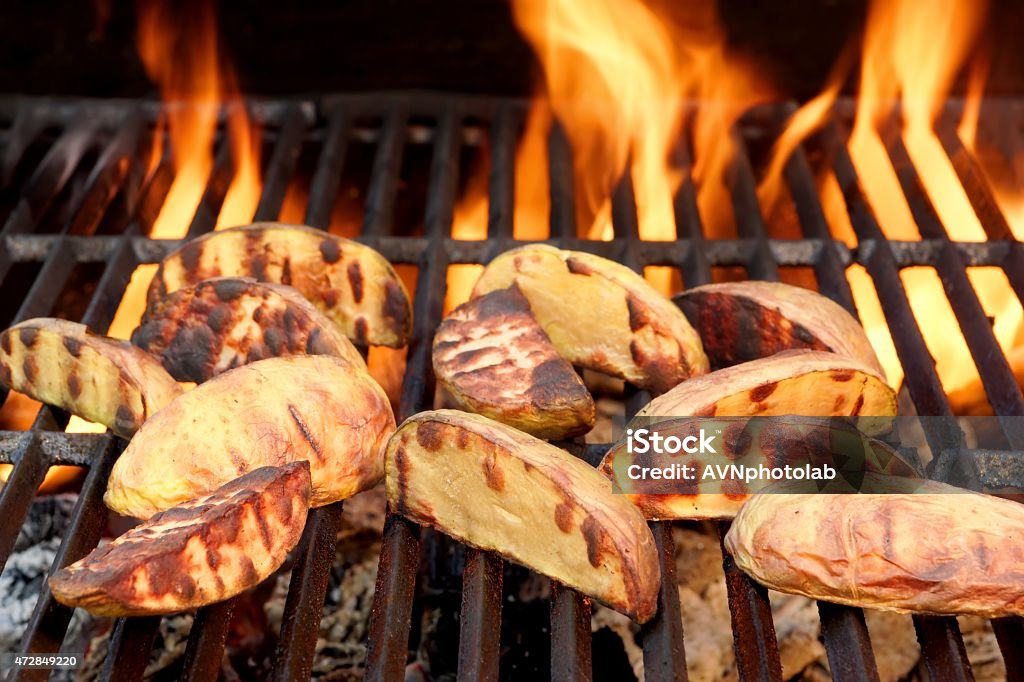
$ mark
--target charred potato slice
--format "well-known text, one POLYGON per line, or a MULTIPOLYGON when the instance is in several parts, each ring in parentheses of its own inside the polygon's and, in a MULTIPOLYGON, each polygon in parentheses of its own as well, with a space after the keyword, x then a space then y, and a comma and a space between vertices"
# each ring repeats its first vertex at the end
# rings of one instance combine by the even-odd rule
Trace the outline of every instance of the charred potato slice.
POLYGON ((639 412, 639 416, 761 416, 796 415, 813 417, 832 416, 890 417, 896 415, 896 398, 894 390, 885 383, 878 371, 856 360, 827 352, 806 350, 792 350, 720 370, 683 382, 667 393, 655 399, 639 412))
POLYGON ((342 360, 329 356, 291 356, 264 360, 230 370, 180 396, 143 426, 114 465, 104 499, 109 508, 123 515, 145 518, 198 496, 207 494, 225 483, 258 467, 283 465, 292 461, 309 460, 312 473, 312 506, 320 506, 346 498, 379 482, 383 475, 382 449, 396 423, 384 391, 367 373, 342 360))
POLYGON ((439 326, 434 338, 433 351, 434 370, 439 382, 462 408, 491 418, 541 438, 556 440, 584 434, 593 427, 597 412, 591 395, 569 362, 559 356, 545 333, 530 312, 529 304, 516 285, 506 289, 494 291, 459 306, 439 326))
POLYGON ((355 344, 400 347, 407 344, 411 335, 412 315, 408 294, 401 280, 385 258, 370 247, 309 227, 266 222, 213 232, 188 242, 165 258, 159 267, 148 292, 148 305, 153 306, 169 293, 206 279, 223 276, 244 277, 292 286, 339 325, 355 344))
POLYGON ((685 437, 698 434, 701 428, 724 431, 719 442, 725 450, 717 453, 712 462, 707 455, 685 455, 674 461, 697 472, 693 481, 668 480, 643 484, 644 493, 628 494, 638 486, 628 476, 629 466, 665 466, 665 457, 629 452, 624 440, 613 445, 599 467, 603 473, 619 482, 619 487, 641 510, 647 518, 663 520, 731 519, 754 493, 769 484, 761 481, 747 482, 741 479, 701 478, 706 466, 736 464, 750 467, 819 466, 826 463, 855 476, 865 471, 912 478, 918 473, 898 452, 885 443, 861 432, 850 421, 819 418, 788 417, 776 420, 728 420, 720 422, 705 418, 679 418, 657 423, 651 427, 663 436, 685 437))
POLYGON ((744 281, 704 285, 678 294, 674 299, 701 337, 704 349, 714 367, 723 367, 764 357, 790 349, 804 349, 828 351, 858 360, 883 376, 883 371, 864 330, 854 317, 837 303, 811 290, 776 282, 744 281))
POLYGON ((223 486, 210 495, 192 500, 156 515, 52 576, 48 581, 56 599, 64 605, 83 608, 96 615, 117 617, 163 614, 193 609, 226 599, 259 584, 279 567, 302 535, 310 497, 310 474, 308 462, 293 462, 284 466, 259 468, 223 486))
POLYGON ((150 417, 183 391, 156 359, 125 341, 91 333, 85 325, 53 318, 35 318, 23 322, 0 333, 0 381, 9 388, 88 420, 102 424, 120 436, 128 438, 150 417))
POLYGON ((899 612, 950 615, 970 614, 988 618, 1024 615, 1024 506, 1016 502, 963 490, 942 483, 868 474, 860 488, 862 494, 799 494, 807 488, 793 482, 774 484, 743 505, 723 542, 741 569, 769 588, 839 603, 899 612))
POLYGON ((474 297, 517 284, 528 301, 534 315, 560 354, 574 364, 622 378, 639 387, 656 392, 665 392, 686 378, 706 372, 709 366, 698 336, 679 309, 655 290, 639 275, 628 268, 603 258, 580 252, 561 250, 545 245, 530 245, 507 251, 489 264, 475 286, 474 297))
POLYGON ((131 338, 134 344, 162 360, 164 366, 177 380, 201 383, 223 372, 247 363, 282 355, 309 354, 333 355, 366 369, 362 357, 338 326, 312 305, 292 287, 258 282, 250 278, 214 278, 178 290, 150 306, 131 338))
POLYGON ((386 451, 386 486, 390 508, 418 523, 428 525, 477 548, 496 551, 643 622, 655 613, 660 574, 657 553, 652 535, 639 512, 624 497, 611 494, 610 485, 596 470, 557 447, 484 417, 451 410, 424 412, 405 421, 389 442, 386 451))

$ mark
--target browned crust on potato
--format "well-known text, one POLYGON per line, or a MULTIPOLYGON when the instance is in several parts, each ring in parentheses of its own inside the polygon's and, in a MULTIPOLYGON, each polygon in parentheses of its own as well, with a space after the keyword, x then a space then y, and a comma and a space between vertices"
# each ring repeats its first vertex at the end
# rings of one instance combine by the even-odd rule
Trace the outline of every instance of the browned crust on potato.
POLYGON ((895 393, 876 370, 854 359, 822 351, 792 350, 722 369, 684 382, 667 393, 655 399, 639 412, 640 416, 775 416, 781 415, 816 416, 893 416, 897 413, 895 393))
POLYGON ((845 604, 900 612, 947 615, 970 614, 988 618, 1024 615, 1024 506, 1011 501, 957 489, 938 482, 902 479, 868 473, 862 489, 877 494, 798 494, 802 486, 774 484, 769 491, 754 496, 740 511, 725 538, 725 546, 742 570, 772 589, 845 604))
POLYGON ((215 277, 252 277, 259 281, 290 285, 333 320, 354 343, 400 347, 408 344, 412 326, 411 303, 403 284, 391 265, 380 253, 365 245, 305 226, 265 222, 213 232, 188 242, 166 257, 160 265, 149 289, 148 300, 151 306, 167 295, 182 287, 215 277))
POLYGON ((336 357, 295 355, 262 360, 224 373, 180 396, 143 425, 114 466, 104 499, 108 507, 123 515, 145 518, 197 496, 206 494, 234 478, 261 466, 280 466, 290 461, 309 460, 312 470, 312 506, 320 506, 346 498, 378 483, 383 476, 382 447, 394 429, 394 417, 385 393, 369 374, 336 357))
POLYGON ((858 360, 884 376, 878 360, 864 330, 854 317, 841 306, 817 292, 783 283, 755 281, 709 284, 684 291, 673 298, 700 335, 705 350, 713 367, 720 368, 764 357, 787 350, 802 349, 829 351, 858 360))
POLYGON ((49 583, 56 599, 65 605, 84 608, 97 615, 118 617, 161 614, 193 609, 226 599, 258 584, 279 567, 302 535, 311 492, 309 462, 293 462, 280 467, 262 467, 230 482, 209 495, 162 512, 50 577, 49 583))
MULTIPOLYGON (((724 429, 720 444, 725 449, 714 456, 714 464, 739 463, 753 468, 762 465, 774 468, 810 464, 817 466, 826 463, 855 475, 859 472, 871 472, 904 477, 915 477, 918 471, 886 443, 861 433, 850 421, 821 418, 787 417, 779 420, 734 420, 717 422, 702 418, 681 418, 662 421, 651 427, 663 436, 674 435, 681 438, 699 433, 700 429, 724 429)), ((629 453, 625 441, 618 441, 608 452, 598 468, 603 474, 620 482, 620 488, 650 520, 666 520, 731 519, 752 495, 768 484, 758 481, 703 479, 662 481, 658 486, 646 485, 644 494, 628 494, 633 484, 626 473, 633 464, 643 467, 665 466, 664 457, 647 453, 629 453)), ((711 463, 699 454, 678 457, 674 462, 700 472, 711 463)))
POLYGON ((515 427, 541 438, 556 440, 582 435, 591 429, 596 417, 596 408, 588 390, 572 366, 558 354, 545 333, 530 312, 529 303, 514 284, 509 289, 497 290, 459 306, 438 326, 433 345, 433 365, 438 381, 460 407, 515 427))
POLYGON ((143 422, 181 393, 181 389, 156 359, 125 341, 92 333, 84 325, 54 318, 33 318, 0 332, 0 380, 7 387, 91 421, 102 424, 121 437, 130 438, 143 422))
POLYGON ((214 278, 185 287, 150 305, 132 336, 135 345, 160 358, 165 368, 179 381, 203 382, 223 372, 248 363, 276 356, 302 354, 331 354, 365 369, 365 364, 360 354, 337 326, 290 286, 259 282, 250 278, 214 278))
POLYGON ((615 262, 586 253, 556 249, 547 245, 534 244, 513 249, 494 259, 487 267, 474 288, 474 297, 517 284, 529 302, 532 312, 560 354, 574 364, 622 378, 642 388, 660 393, 666 391, 686 378, 706 372, 709 366, 698 336, 679 309, 647 283, 642 276, 615 262))
POLYGON ((660 572, 654 540, 641 515, 625 498, 611 494, 609 483, 597 471, 557 447, 485 417, 451 410, 420 413, 403 423, 388 443, 386 454, 388 500, 394 510, 418 523, 428 525, 478 548, 495 551, 595 598, 641 622, 650 619, 656 608, 660 572))

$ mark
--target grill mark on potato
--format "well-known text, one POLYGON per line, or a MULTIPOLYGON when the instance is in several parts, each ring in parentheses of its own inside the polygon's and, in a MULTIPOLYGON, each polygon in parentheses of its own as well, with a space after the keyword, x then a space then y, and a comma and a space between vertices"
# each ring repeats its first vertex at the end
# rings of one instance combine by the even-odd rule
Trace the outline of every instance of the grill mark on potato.
POLYGON ((355 320, 354 329, 354 333, 356 344, 365 346, 369 343, 367 341, 368 337, 368 323, 365 317, 361 316, 355 320))
POLYGON ((264 546, 268 549, 272 548, 273 544, 273 540, 271 530, 267 522, 265 504, 265 500, 259 497, 259 506, 253 515, 255 517, 260 536, 264 546))
POLYGON ((9 387, 12 385, 13 381, 12 371, 10 365, 3 361, 0 365, 0 379, 5 385, 9 387))
MULTIPOLYGON (((584 275, 589 276, 593 274, 593 269, 576 257, 570 256, 565 260, 565 264, 568 271, 573 274, 584 275)), ((519 256, 517 256, 516 260, 517 270, 519 263, 519 256)))
POLYGON ((338 291, 332 288, 327 288, 322 291, 321 297, 324 303, 328 308, 333 308, 337 305, 339 296, 338 291))
POLYGON ((754 387, 749 393, 750 400, 754 402, 762 402, 770 396, 778 387, 778 382, 771 382, 754 387))
POLYGON ((123 404, 118 406, 115 416, 114 426, 115 430, 125 433, 132 433, 136 431, 140 425, 141 421, 138 415, 134 414, 130 408, 123 404))
POLYGON ((568 534, 573 530, 573 510, 575 506, 570 500, 564 500, 555 506, 554 517, 555 523, 562 532, 568 534))
POLYGON ((320 252, 324 261, 329 264, 337 263, 341 256, 341 251, 338 243, 331 239, 325 239, 320 242, 319 247, 320 252))
POLYGON ((5 354, 11 355, 12 350, 11 339, 11 335, 9 331, 4 331, 0 336, 0 346, 5 354))
POLYGON ((207 324, 212 331, 217 334, 222 333, 227 324, 230 322, 233 316, 230 307, 223 303, 215 306, 210 312, 207 317, 207 324))
POLYGON ((185 245, 180 251, 180 258, 185 272, 191 274, 195 274, 199 270, 202 247, 201 245, 193 242, 185 245))
POLYGON ((303 438, 316 454, 319 460, 323 461, 323 454, 320 443, 316 439, 307 425, 302 418, 298 410, 293 404, 289 403, 287 408, 289 413, 300 432, 303 438))
POLYGON ((387 318, 391 319, 397 329, 402 330, 408 328, 410 320, 410 312, 408 304, 408 298, 397 280, 390 279, 385 282, 384 291, 385 294, 382 313, 387 318))
POLYGON ((70 395, 74 399, 78 399, 80 396, 82 387, 77 372, 73 370, 68 374, 67 383, 70 395))
POLYGON ((238 298, 248 289, 248 284, 245 280, 232 278, 230 279, 223 279, 215 281, 211 285, 216 296, 223 302, 229 302, 238 298))
POLYGON ((482 461, 482 468, 484 473, 487 486, 493 490, 500 492, 505 489, 505 477, 504 472, 497 462, 497 453, 493 451, 485 456, 482 461))
POLYGON ((397 480, 398 498, 396 504, 396 512, 400 514, 408 514, 407 498, 408 492, 409 459, 404 444, 399 444, 396 450, 395 461, 397 472, 397 480))
POLYGON ((601 525, 592 515, 588 514, 581 526, 581 532, 585 540, 587 548, 588 561, 592 566, 596 567, 600 566, 603 552, 603 545, 606 541, 606 532, 601 525))
POLYGON ((649 324, 646 308, 642 302, 638 301, 632 293, 627 293, 625 298, 628 314, 630 330, 636 332, 649 324))
POLYGON ((30 327, 22 327, 19 332, 19 339, 26 349, 30 349, 34 346, 39 334, 37 329, 30 327))
POLYGON ((22 364, 22 369, 26 382, 30 384, 35 383, 38 376, 38 365, 34 356, 30 355, 24 358, 22 364))
POLYGON ((424 421, 417 426, 415 435, 418 444, 425 449, 431 452, 436 452, 443 444, 443 426, 436 422, 428 421, 424 421))
POLYGON ((837 413, 840 411, 846 400, 846 396, 843 394, 837 394, 833 403, 832 412, 837 413))
POLYGON ((753 437, 750 428, 749 422, 745 423, 734 423, 726 427, 723 437, 724 449, 723 453, 726 458, 733 459, 743 458, 749 451, 753 442, 753 437))
POLYGON ((282 354, 285 348, 285 340, 283 332, 279 329, 274 327, 269 327, 263 331, 263 338, 265 343, 272 355, 277 356, 282 354))
POLYGON ((354 260, 347 265, 346 274, 352 291, 353 299, 357 304, 361 302, 363 298, 363 278, 360 264, 358 260, 354 260))
POLYGON ((721 489, 723 494, 730 500, 736 500, 744 498, 749 495, 749 489, 744 480, 732 478, 730 473, 730 477, 726 478, 721 481, 721 489))
POLYGON ((285 285, 292 285, 291 260, 289 256, 285 256, 283 260, 281 277, 280 278, 280 282, 285 285))
POLYGON ((829 375, 831 379, 837 382, 846 382, 851 380, 854 376, 854 371, 847 369, 834 369, 829 371, 829 375))
POLYGON ((851 411, 851 416, 859 416, 864 404, 865 399, 863 390, 858 396, 851 411))

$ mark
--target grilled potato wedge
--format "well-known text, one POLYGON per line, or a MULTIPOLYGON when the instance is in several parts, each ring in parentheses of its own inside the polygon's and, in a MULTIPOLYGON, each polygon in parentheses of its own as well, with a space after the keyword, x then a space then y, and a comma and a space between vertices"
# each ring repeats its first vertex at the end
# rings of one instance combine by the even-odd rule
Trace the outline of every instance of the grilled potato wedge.
POLYGON ((798 494, 808 488, 793 482, 773 484, 747 502, 736 517, 723 543, 741 569, 769 588, 839 603, 906 613, 945 614, 971 614, 987 618, 1024 616, 1024 504, 963 490, 942 483, 868 474, 860 488, 863 494, 798 494))
POLYGON ((309 460, 312 473, 312 506, 316 507, 347 498, 380 482, 383 475, 382 448, 396 425, 385 393, 369 374, 342 360, 329 356, 291 356, 263 360, 223 373, 174 400, 140 429, 113 467, 104 500, 114 512, 143 519, 195 497, 207 494, 234 478, 263 466, 280 466, 292 461, 309 460))
POLYGON ((128 438, 151 416, 179 395, 183 391, 156 359, 125 341, 91 333, 85 325, 53 318, 36 318, 22 322, 0 333, 0 381, 9 388, 93 422, 97 422, 109 428, 117 435, 128 438))
POLYGON ((894 390, 887 385, 876 370, 856 360, 827 352, 807 350, 792 350, 720 370, 687 381, 655 399, 639 412, 638 416, 764 416, 797 415, 813 417, 830 416, 872 416, 887 417, 896 415, 896 398, 894 390))
POLYGON ((411 335, 412 317, 409 296, 401 280, 385 258, 370 247, 309 227, 266 222, 213 232, 188 242, 165 258, 157 270, 148 293, 148 302, 152 306, 168 294, 188 285, 219 276, 248 276, 258 280, 292 286, 339 325, 345 334, 356 344, 400 347, 407 344, 411 335))
POLYGON ((644 389, 662 393, 687 378, 708 371, 708 363, 698 336, 682 313, 635 272, 612 261, 585 253, 561 250, 545 245, 530 245, 511 250, 494 259, 485 269, 474 289, 474 297, 517 284, 529 303, 532 312, 560 354, 574 364, 618 377, 644 389))
POLYGON ((404 421, 386 448, 386 486, 390 508, 422 525, 429 525, 472 546, 499 553, 593 597, 643 623, 655 612, 660 572, 654 540, 640 513, 624 497, 611 494, 609 482, 591 467, 558 448, 512 428, 480 416, 451 410, 424 412, 404 421))
POLYGON ((595 404, 588 390, 570 363, 558 355, 550 340, 530 312, 529 303, 514 284, 507 289, 497 290, 459 306, 440 324, 434 337, 433 358, 434 369, 438 380, 460 407, 515 427, 540 438, 558 440, 584 434, 593 427, 596 416, 595 404))
POLYGON ((164 366, 176 380, 201 383, 223 372, 250 362, 283 355, 306 354, 334 355, 366 370, 363 358, 337 325, 312 305, 296 290, 289 286, 258 282, 250 278, 214 278, 178 290, 150 306, 131 338, 135 345, 160 358, 164 366))
POLYGON ((713 367, 724 367, 764 357, 790 349, 804 349, 828 351, 858 360, 883 377, 883 371, 864 330, 854 317, 841 306, 817 292, 781 283, 758 281, 743 281, 703 285, 680 293, 673 300, 683 311, 700 336, 705 350, 713 367))
POLYGON ((96 615, 116 617, 163 614, 193 609, 232 597, 262 582, 282 565, 289 551, 298 543, 305 524, 311 491, 309 463, 302 461, 278 467, 262 467, 224 485, 210 495, 195 499, 156 515, 73 564, 55 573, 48 581, 56 599, 65 605, 83 608, 96 615))
POLYGON ((629 466, 666 466, 666 457, 644 453, 629 452, 626 441, 622 439, 609 450, 599 468, 606 475, 618 482, 618 490, 626 494, 649 519, 667 520, 684 519, 731 519, 754 493, 767 486, 767 482, 702 477, 705 467, 734 464, 755 468, 762 466, 774 468, 830 465, 850 477, 872 472, 913 478, 918 473, 898 452, 885 443, 861 432, 850 420, 800 417, 787 417, 783 419, 738 419, 678 418, 659 422, 651 426, 661 437, 675 436, 681 439, 698 433, 702 428, 708 431, 722 430, 722 437, 716 441, 725 449, 713 455, 681 455, 674 461, 696 472, 693 480, 636 481, 628 477, 629 466))

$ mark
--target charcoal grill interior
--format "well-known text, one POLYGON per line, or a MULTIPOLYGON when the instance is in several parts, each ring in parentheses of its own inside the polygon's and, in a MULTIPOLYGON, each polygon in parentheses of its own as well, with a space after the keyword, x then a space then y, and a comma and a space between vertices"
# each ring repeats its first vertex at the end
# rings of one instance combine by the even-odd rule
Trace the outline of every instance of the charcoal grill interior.
MULTIPOLYGON (((997 415, 1024 416, 1024 400, 964 268, 986 264, 1004 269, 1017 297, 1024 299, 1024 254, 948 120, 940 137, 990 237, 989 243, 954 243, 940 225, 898 136, 888 147, 923 238, 920 242, 887 241, 862 195, 846 146, 851 102, 841 101, 829 126, 793 154, 784 172, 803 234, 797 239, 772 239, 761 214, 746 141, 772 135, 794 104, 773 105, 756 110, 738 127, 739 153, 729 178, 739 240, 716 240, 703 233, 693 183, 685 179, 675 197, 676 242, 640 242, 632 182, 624 176, 613 196, 614 240, 603 242, 576 238, 571 151, 557 123, 549 136, 550 243, 613 258, 637 270, 652 264, 677 267, 687 287, 711 281, 717 267, 742 267, 754 279, 777 280, 787 267, 811 268, 820 291, 857 314, 843 269, 854 262, 864 266, 873 278, 918 414, 953 417, 899 277, 899 269, 920 264, 936 268, 997 415), (832 238, 815 186, 811 158, 832 168, 841 187, 858 240, 854 249, 832 238)), ((431 334, 442 317, 448 265, 486 262, 513 245, 514 151, 529 106, 521 100, 398 93, 252 103, 264 136, 263 192, 254 219, 276 219, 301 156, 314 159, 304 222, 327 230, 339 195, 339 185, 353 141, 374 146, 358 239, 377 248, 394 263, 416 266, 415 323, 397 418, 433 407, 435 393, 430 358, 431 334), (465 147, 480 144, 481 132, 490 148, 487 240, 461 242, 450 237, 465 147), (413 148, 430 154, 421 232, 412 235, 395 212, 403 161, 413 148)), ((10 98, 0 103, 0 221, 0 324, 53 314, 72 315, 99 333, 107 329, 136 265, 157 262, 181 242, 150 239, 146 234, 168 188, 169 172, 163 166, 146 178, 147 152, 158 104, 134 102, 10 98), (70 290, 89 294, 81 304, 67 303, 70 290)), ((51 465, 73 465, 88 469, 70 528, 55 559, 55 569, 79 559, 97 544, 107 518, 102 498, 110 468, 126 443, 108 434, 63 434, 68 415, 44 406, 27 432, 0 432, 0 461, 16 465, 0 496, 0 567, 6 563, 35 492, 51 465)), ((397 516, 387 516, 368 643, 367 680, 404 679, 420 556, 433 543, 446 541, 397 516)), ((296 552, 279 643, 273 662, 273 679, 308 679, 343 506, 338 503, 312 512, 296 552)), ((498 679, 502 603, 502 559, 468 548, 464 554, 458 679, 498 679)), ((744 576, 726 555, 724 564, 739 674, 742 680, 783 679, 767 591, 744 576)), ((646 680, 687 678, 670 524, 651 523, 663 563, 657 618, 641 629, 646 680)), ((592 652, 589 599, 555 585, 551 602, 551 679, 590 679, 592 652)), ((861 610, 820 602, 822 633, 834 679, 878 680, 872 645, 861 610)), ((915 625, 932 681, 973 679, 955 618, 915 617, 915 625)), ((200 609, 188 641, 182 677, 192 680, 216 679, 232 612, 232 601, 200 609)), ((154 642, 159 618, 119 619, 104 668, 105 680, 140 679, 154 642)), ((934 459, 929 475, 955 482, 971 476, 994 486, 1020 480, 1022 467, 1011 452, 1024 446, 1011 441, 1006 452, 978 453, 975 459, 934 459)), ((24 652, 58 652, 72 614, 44 590, 20 646, 24 652)), ((187 234, 191 237, 212 230, 232 171, 223 143, 209 184, 187 234)), ((1024 678, 1024 627, 1018 618, 993 623, 1010 679, 1024 678)), ((636 412, 650 396, 628 388, 627 414, 636 412)), ((676 163, 689 166, 688 141, 679 140, 676 163)), ((9 679, 39 679, 46 671, 18 670, 9 679)), ((573 451, 593 461, 603 448, 592 446, 573 451)))

